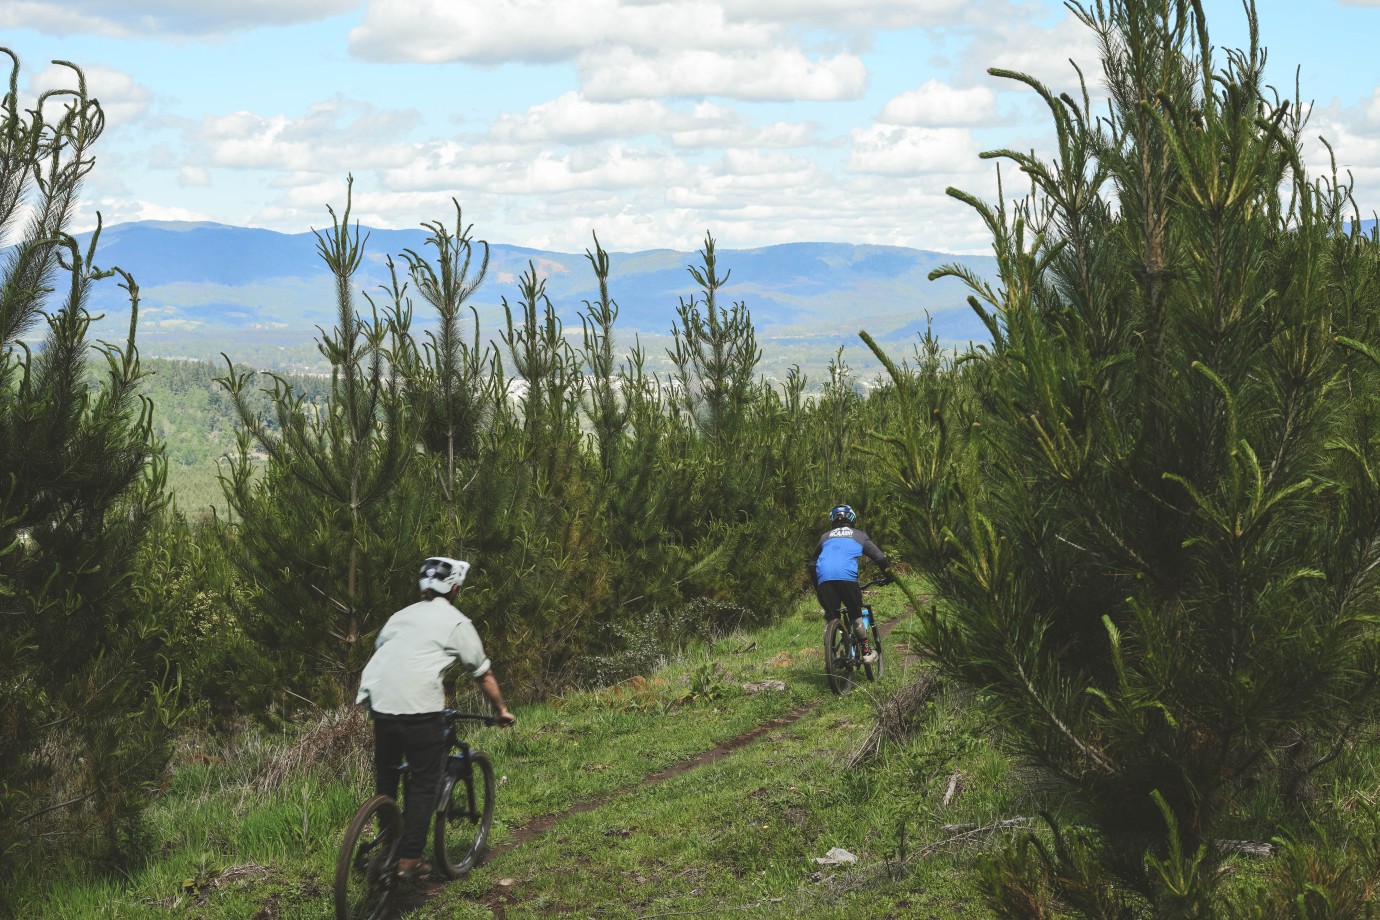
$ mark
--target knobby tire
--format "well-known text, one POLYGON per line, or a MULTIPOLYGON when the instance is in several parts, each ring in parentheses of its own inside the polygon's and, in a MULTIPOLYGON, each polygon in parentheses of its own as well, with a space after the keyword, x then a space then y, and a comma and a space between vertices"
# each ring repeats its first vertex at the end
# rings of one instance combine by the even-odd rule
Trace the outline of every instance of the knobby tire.
POLYGON ((383 920, 388 914, 396 887, 397 860, 402 831, 401 813, 392 797, 377 795, 364 803, 356 813, 346 832, 337 865, 334 890, 334 896, 337 920, 383 920))
POLYGON ((852 688, 853 682, 852 673, 853 667, 850 660, 851 646, 847 639, 844 628, 839 619, 835 618, 827 621, 824 630, 824 646, 826 675, 830 689, 836 695, 847 694, 852 688))
POLYGON ((471 751, 469 755, 471 774, 468 783, 457 774, 463 767, 457 762, 449 767, 435 821, 434 842, 436 868, 450 878, 457 878, 476 866, 482 858, 488 842, 493 817, 495 793, 494 771, 488 756, 481 752, 471 751), (472 787, 474 808, 470 808, 470 791, 472 787))

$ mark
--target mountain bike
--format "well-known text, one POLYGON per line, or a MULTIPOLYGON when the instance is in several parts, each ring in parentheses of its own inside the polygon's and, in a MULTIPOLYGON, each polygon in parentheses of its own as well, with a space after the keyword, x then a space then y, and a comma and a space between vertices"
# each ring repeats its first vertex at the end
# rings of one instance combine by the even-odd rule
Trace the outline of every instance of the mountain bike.
MULTIPOLYGON (((498 717, 445 710, 447 762, 442 773, 433 826, 434 868, 449 878, 458 878, 478 864, 486 848, 493 817, 495 790, 494 771, 489 757, 458 737, 457 722, 470 721, 494 726, 498 717)), ((337 920, 382 920, 390 915, 401 881, 398 872, 398 849, 402 834, 402 813, 396 801, 387 795, 374 795, 359 808, 348 827, 337 864, 334 893, 337 920)), ((405 777, 410 771, 405 760, 397 769, 405 777)))
MULTIPOLYGON (((873 662, 864 661, 861 645, 851 624, 840 618, 837 611, 825 611, 827 621, 824 628, 825 671, 829 686, 835 696, 850 692, 856 682, 855 675, 860 669, 868 681, 874 681, 882 676, 884 664, 882 642, 878 626, 873 618, 871 605, 863 603, 860 620, 870 633, 872 650, 877 654, 873 662)), ((882 578, 860 585, 861 590, 890 583, 888 579, 882 578)))

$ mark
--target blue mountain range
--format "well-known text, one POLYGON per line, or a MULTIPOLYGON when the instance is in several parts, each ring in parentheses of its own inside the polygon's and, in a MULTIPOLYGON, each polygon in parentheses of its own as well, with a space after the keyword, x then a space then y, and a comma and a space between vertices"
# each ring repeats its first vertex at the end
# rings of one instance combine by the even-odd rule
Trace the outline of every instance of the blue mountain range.
MULTIPOLYGON (((210 223, 148 221, 107 226, 99 240, 96 262, 103 267, 118 266, 135 277, 141 293, 140 341, 145 354, 181 351, 203 358, 244 345, 298 345, 336 322, 331 280, 312 233, 289 234, 210 223)), ((956 343, 987 339, 987 332, 966 304, 967 287, 953 278, 928 281, 928 273, 942 265, 959 261, 985 277, 995 273, 992 257, 957 256, 899 247, 832 243, 793 243, 753 249, 717 251, 719 273, 729 272, 729 282, 719 291, 720 303, 743 302, 750 311, 760 338, 834 348, 833 342, 856 344, 860 328, 889 343, 910 340, 929 323, 939 337, 956 343)), ((493 244, 487 278, 473 299, 485 337, 496 338, 503 324, 503 300, 517 304, 519 275, 533 267, 546 281, 546 291, 568 329, 579 332, 579 313, 598 295, 596 279, 585 255, 493 244)), ((610 252, 612 296, 620 308, 617 326, 619 337, 669 335, 680 299, 698 295, 698 287, 687 268, 700 263, 699 253, 668 250, 610 252)), ((387 259, 408 250, 430 259, 426 230, 360 229, 366 257, 357 279, 363 292, 377 292, 388 279, 387 259)), ((99 286, 92 305, 106 315, 97 332, 116 337, 129 321, 125 294, 113 282, 99 286)), ((425 303, 415 303, 415 324, 424 327, 431 321, 425 303)), ((360 297, 357 309, 368 310, 368 302, 360 297)))

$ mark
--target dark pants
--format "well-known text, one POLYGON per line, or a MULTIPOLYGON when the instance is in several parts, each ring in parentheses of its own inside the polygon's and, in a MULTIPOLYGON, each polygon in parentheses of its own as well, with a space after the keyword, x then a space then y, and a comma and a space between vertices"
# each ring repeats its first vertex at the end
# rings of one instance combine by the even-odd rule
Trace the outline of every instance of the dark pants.
POLYGON ((860 585, 855 581, 845 580, 819 581, 816 586, 817 597, 824 610, 826 620, 833 618, 841 605, 846 609, 850 623, 855 624, 861 615, 862 605, 862 595, 860 585))
POLYGON ((374 715, 376 792, 397 799, 399 775, 397 768, 405 757, 410 767, 405 791, 402 838, 399 851, 400 858, 419 858, 425 845, 434 811, 439 782, 446 758, 443 714, 439 712, 407 717, 390 717, 378 714, 374 715))

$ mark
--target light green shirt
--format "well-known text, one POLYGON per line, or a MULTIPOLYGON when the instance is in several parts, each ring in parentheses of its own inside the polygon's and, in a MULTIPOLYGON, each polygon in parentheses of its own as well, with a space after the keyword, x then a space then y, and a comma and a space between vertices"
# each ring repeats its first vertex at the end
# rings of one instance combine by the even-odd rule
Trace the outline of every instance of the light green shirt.
POLYGON ((491 665, 472 622, 441 597, 413 604, 394 614, 379 633, 374 654, 364 668, 356 702, 368 706, 376 713, 396 715, 439 712, 446 708, 442 678, 446 669, 457 660, 476 679, 489 672, 491 665))

